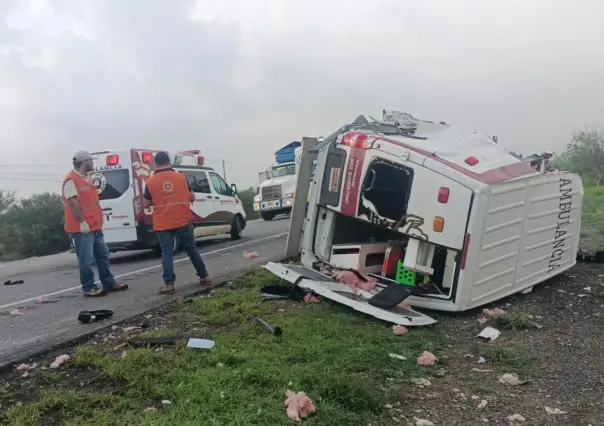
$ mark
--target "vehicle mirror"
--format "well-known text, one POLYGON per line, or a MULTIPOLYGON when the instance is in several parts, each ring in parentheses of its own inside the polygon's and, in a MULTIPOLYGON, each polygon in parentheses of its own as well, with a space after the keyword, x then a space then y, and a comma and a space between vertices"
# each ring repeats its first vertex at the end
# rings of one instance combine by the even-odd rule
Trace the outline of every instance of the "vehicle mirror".
POLYGON ((233 194, 236 194, 237 192, 237 188, 235 184, 233 182, 230 187, 233 194))

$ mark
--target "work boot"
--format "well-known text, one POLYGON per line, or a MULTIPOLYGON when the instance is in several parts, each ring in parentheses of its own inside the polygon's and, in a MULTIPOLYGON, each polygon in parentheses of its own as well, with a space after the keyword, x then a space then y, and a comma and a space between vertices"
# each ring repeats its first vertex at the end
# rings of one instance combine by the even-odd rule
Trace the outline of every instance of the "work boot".
POLYGON ((204 276, 206 277, 200 278, 199 283, 201 285, 204 287, 207 287, 212 286, 212 283, 210 279, 209 280, 209 276, 204 276))
POLYGON ((176 291, 174 283, 166 283, 165 285, 160 288, 159 293, 165 295, 171 295, 175 294, 176 291))
POLYGON ((129 289, 129 286, 126 284, 122 284, 116 283, 113 287, 107 288, 104 291, 108 293, 113 292, 117 292, 124 291, 129 289))
POLYGON ((89 291, 85 292, 84 293, 84 297, 102 297, 107 295, 106 291, 98 288, 95 288, 89 291))

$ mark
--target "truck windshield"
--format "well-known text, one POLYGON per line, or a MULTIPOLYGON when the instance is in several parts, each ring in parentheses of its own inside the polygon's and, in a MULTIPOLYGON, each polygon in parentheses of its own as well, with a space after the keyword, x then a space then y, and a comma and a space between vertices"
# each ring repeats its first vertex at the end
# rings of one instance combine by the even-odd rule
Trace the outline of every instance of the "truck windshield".
POLYGON ((107 200, 116 199, 122 196, 128 189, 130 185, 130 175, 128 169, 118 169, 120 170, 96 171, 90 174, 90 176, 92 183, 97 189, 100 200, 107 200))
POLYGON ((286 164, 288 165, 277 166, 272 168, 271 172, 272 178, 276 178, 281 177, 288 175, 295 175, 295 164, 286 164))

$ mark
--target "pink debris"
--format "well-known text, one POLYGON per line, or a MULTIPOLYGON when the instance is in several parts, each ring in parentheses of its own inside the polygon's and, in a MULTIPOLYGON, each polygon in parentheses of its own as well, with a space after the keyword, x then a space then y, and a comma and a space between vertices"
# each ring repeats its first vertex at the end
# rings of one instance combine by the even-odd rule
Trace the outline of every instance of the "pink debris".
POLYGON ((398 336, 406 334, 408 331, 409 330, 405 327, 401 325, 393 325, 392 329, 394 334, 398 336))
POLYGON ((10 311, 10 316, 19 316, 24 315, 24 313, 18 309, 13 309, 15 310, 10 311))
POLYGON ((47 299, 45 295, 43 294, 36 298, 36 303, 39 304, 43 304, 47 302, 47 299))
POLYGON ((249 259, 258 258, 259 256, 258 252, 249 252, 245 251, 243 252, 243 256, 245 259, 249 259))
POLYGON ((17 371, 21 371, 34 370, 37 366, 37 364, 23 364, 25 363, 18 365, 16 368, 17 371))
POLYGON ((321 303, 321 299, 313 294, 311 293, 307 293, 304 297, 304 301, 307 303, 321 303))
POLYGON ((430 352, 426 351, 425 351, 418 357, 417 361, 418 365, 423 366, 434 366, 435 364, 438 360, 436 356, 430 352))
POLYGON ((502 316, 507 314, 508 313, 504 310, 500 308, 496 308, 492 309, 483 309, 483 315, 487 318, 493 318, 502 316))
POLYGON ((409 310, 413 310, 413 308, 406 302, 404 301, 400 303, 397 306, 401 308, 409 310))
POLYGON ((50 365, 50 367, 51 369, 55 369, 66 362, 70 359, 70 356, 65 354, 61 355, 59 355, 50 365))
POLYGON ((286 390, 286 398, 284 404, 288 417, 295 422, 300 422, 301 418, 309 416, 311 414, 316 412, 316 408, 310 398, 303 392, 294 392, 290 390, 286 390))
POLYGON ((359 289, 370 292, 375 288, 376 279, 370 277, 366 277, 360 273, 349 270, 344 270, 335 274, 335 279, 343 283, 354 290, 354 294, 357 295, 359 289))

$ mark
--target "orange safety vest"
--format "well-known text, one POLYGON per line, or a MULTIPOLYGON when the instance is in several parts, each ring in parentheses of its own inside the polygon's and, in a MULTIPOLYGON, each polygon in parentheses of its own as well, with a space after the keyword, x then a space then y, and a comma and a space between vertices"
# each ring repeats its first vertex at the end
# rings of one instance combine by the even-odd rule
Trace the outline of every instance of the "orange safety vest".
MULTIPOLYGON (((95 232, 100 231, 103 225, 103 215, 99 200, 97 189, 86 179, 73 170, 64 177, 63 185, 69 180, 73 180, 77 188, 78 192, 77 200, 91 232, 95 232)), ((74 216, 63 194, 63 201, 65 216, 65 231, 68 233, 81 233, 80 222, 74 216)))
POLYGON ((157 173, 147 179, 146 184, 151 196, 153 208, 153 227, 155 231, 161 231, 175 229, 183 227, 192 222, 192 214, 190 206, 190 198, 187 180, 186 176, 175 171, 169 170, 157 173))

